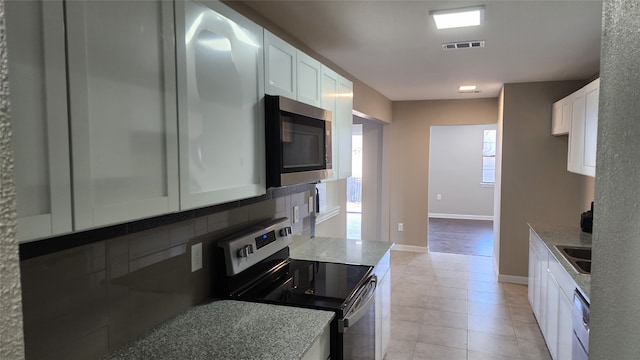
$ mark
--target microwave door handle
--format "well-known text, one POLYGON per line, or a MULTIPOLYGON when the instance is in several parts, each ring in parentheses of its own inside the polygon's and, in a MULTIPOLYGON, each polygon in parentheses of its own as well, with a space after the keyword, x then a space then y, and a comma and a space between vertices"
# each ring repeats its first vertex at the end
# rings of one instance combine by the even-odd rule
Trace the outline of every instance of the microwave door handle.
POLYGON ((362 294, 354 301, 357 303, 363 304, 356 309, 351 311, 343 317, 345 318, 338 321, 338 329, 340 333, 344 333, 348 327, 356 323, 361 318, 362 318, 367 311, 370 305, 374 301, 377 285, 377 275, 373 275, 369 278, 368 283, 369 290, 366 294, 362 294), (366 295, 366 300, 362 301, 365 297, 366 295))

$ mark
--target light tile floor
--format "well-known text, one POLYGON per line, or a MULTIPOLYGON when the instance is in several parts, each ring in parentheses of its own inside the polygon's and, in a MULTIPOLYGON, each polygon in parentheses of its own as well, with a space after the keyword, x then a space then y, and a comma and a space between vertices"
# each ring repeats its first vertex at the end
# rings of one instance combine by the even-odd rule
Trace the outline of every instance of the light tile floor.
POLYGON ((391 251, 392 310, 391 317, 391 340, 385 360, 438 359, 449 359, 477 360, 526 359, 546 360, 551 358, 528 302, 526 285, 498 282, 493 269, 493 259, 489 257, 439 253, 422 253, 399 251, 391 251))

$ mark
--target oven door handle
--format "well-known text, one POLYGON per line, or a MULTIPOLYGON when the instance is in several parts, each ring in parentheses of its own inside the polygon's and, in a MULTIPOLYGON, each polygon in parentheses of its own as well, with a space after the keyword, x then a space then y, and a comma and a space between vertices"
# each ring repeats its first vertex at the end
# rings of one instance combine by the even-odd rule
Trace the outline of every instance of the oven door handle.
POLYGON ((349 327, 354 325, 361 318, 362 318, 367 311, 370 305, 374 300, 377 287, 377 275, 372 275, 367 282, 366 288, 369 290, 362 291, 355 301, 351 310, 345 315, 343 319, 338 320, 338 329, 340 333, 344 333, 349 327))

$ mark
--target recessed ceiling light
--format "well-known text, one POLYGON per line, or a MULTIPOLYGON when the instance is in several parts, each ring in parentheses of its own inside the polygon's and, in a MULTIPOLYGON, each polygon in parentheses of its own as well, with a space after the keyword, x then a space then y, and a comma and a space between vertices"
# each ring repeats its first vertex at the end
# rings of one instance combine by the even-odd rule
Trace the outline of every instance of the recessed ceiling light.
POLYGON ((481 24, 484 18, 484 6, 475 6, 477 7, 472 7, 457 9, 431 11, 429 14, 433 16, 437 29, 457 28, 459 27, 476 26, 481 24))
POLYGON ((464 86, 460 86, 459 89, 460 92, 471 92, 475 91, 477 87, 474 85, 462 85, 464 86))

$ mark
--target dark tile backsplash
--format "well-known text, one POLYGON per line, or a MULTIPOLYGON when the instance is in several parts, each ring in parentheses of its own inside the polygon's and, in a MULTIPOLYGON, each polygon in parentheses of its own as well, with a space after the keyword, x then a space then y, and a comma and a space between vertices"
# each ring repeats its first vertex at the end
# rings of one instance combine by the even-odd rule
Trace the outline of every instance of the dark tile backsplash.
POLYGON ((312 233, 312 215, 308 211, 308 201, 311 191, 308 186, 280 190, 263 199, 235 206, 229 205, 207 213, 200 209, 196 217, 176 214, 178 221, 163 217, 156 227, 150 226, 148 222, 128 227, 124 236, 120 230, 108 232, 119 236, 96 240, 80 239, 78 233, 68 237, 74 241, 84 244, 39 256, 30 256, 21 262, 26 359, 97 359, 121 347, 167 319, 210 297, 215 286, 211 277, 214 245, 216 241, 251 223, 266 219, 287 216, 292 219, 293 206, 299 206, 301 221, 292 225, 294 233, 312 233), (191 245, 203 242, 203 269, 191 273, 191 245))

